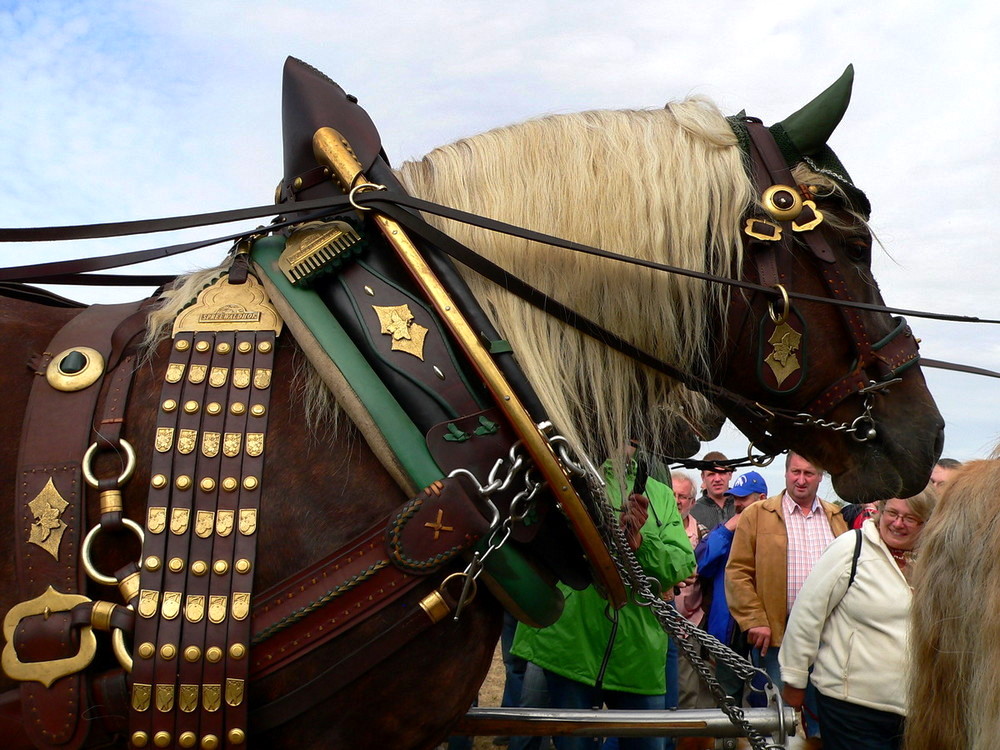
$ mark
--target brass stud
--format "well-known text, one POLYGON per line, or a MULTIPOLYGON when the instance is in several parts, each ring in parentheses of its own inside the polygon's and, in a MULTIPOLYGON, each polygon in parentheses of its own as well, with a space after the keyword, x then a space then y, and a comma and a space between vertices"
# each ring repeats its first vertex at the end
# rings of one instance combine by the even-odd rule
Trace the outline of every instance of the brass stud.
POLYGON ((234 415, 238 416, 244 414, 246 410, 246 405, 241 402, 235 402, 230 405, 230 412, 234 415))
POLYGON ((161 407, 163 412, 169 413, 175 411, 177 407, 177 401, 173 399, 167 399, 162 403, 161 407))
POLYGON ((144 642, 138 646, 137 651, 138 656, 143 659, 150 659, 155 653, 155 645, 151 642, 144 642))
POLYGON ((179 557, 173 557, 168 563, 168 568, 171 572, 176 573, 183 571, 185 563, 183 559, 179 557))
POLYGON ((141 731, 137 731, 132 734, 131 739, 131 744, 137 748, 142 748, 147 746, 149 739, 148 733, 141 731))
POLYGON ((211 347, 211 342, 207 340, 200 340, 196 343, 195 350, 203 353, 209 351, 211 347))
POLYGON ((172 660, 176 656, 177 652, 176 646, 172 644, 165 644, 160 647, 159 653, 161 658, 165 660, 172 660))
POLYGON ((175 480, 175 486, 178 490, 182 490, 182 491, 190 489, 192 485, 192 480, 190 476, 184 475, 179 475, 175 480))
POLYGON ((227 342, 220 342, 216 347, 216 353, 223 355, 229 354, 232 350, 232 345, 227 342))
POLYGON ((229 568, 229 563, 225 560, 220 559, 214 562, 213 567, 213 571, 218 575, 224 575, 228 572, 229 568))
POLYGON ((258 352, 265 354, 270 352, 272 350, 273 346, 272 342, 268 341, 262 341, 257 345, 258 352))
POLYGON ((178 738, 178 745, 182 748, 193 748, 197 742, 197 735, 192 731, 184 731, 178 738))
POLYGON ((223 658, 223 652, 221 648, 217 646, 212 646, 205 650, 205 659, 210 663, 218 663, 223 658))
POLYGON ((238 344, 237 351, 243 354, 246 354, 252 351, 253 347, 252 343, 248 341, 242 341, 238 344))
POLYGON ((190 400, 184 403, 184 412, 188 414, 193 414, 197 413, 200 407, 199 403, 194 400, 190 400))
POLYGON ((244 478, 242 485, 244 489, 249 491, 253 491, 258 487, 259 483, 258 479, 253 476, 248 476, 244 478))
POLYGON ((171 734, 166 731, 160 731, 155 734, 153 738, 153 744, 157 747, 162 748, 166 748, 170 746, 172 739, 171 734))
POLYGON ((208 565, 205 561, 199 560, 192 563, 190 567, 190 570, 193 575, 199 577, 205 575, 208 571, 208 565))
POLYGON ((245 657, 247 650, 245 644, 235 643, 229 646, 229 656, 235 660, 239 660, 245 657))
POLYGON ((174 347, 176 351, 183 352, 187 351, 191 348, 191 342, 185 339, 180 339, 175 342, 174 347))
POLYGON ((199 485, 202 491, 207 492, 212 492, 216 487, 216 479, 209 477, 205 477, 200 481, 199 485))
POLYGON ((228 731, 228 739, 230 743, 236 745, 243 744, 246 736, 244 730, 237 728, 233 728, 228 731))
POLYGON ((252 416, 257 417, 262 417, 266 412, 266 407, 262 404, 256 404, 251 407, 250 412, 252 416))
POLYGON ((185 648, 184 653, 184 658, 187 662, 192 663, 197 662, 201 657, 201 649, 197 646, 192 645, 185 648))
POLYGON ((222 405, 217 402, 211 402, 206 405, 205 409, 206 413, 212 416, 216 416, 222 413, 222 405))
POLYGON ((236 561, 234 565, 234 569, 237 573, 241 574, 245 574, 250 571, 252 566, 250 560, 245 558, 241 558, 236 561))
POLYGON ((222 482, 222 489, 227 492, 231 492, 235 491, 238 487, 238 480, 233 477, 225 477, 222 482))
POLYGON ((166 486, 168 481, 166 476, 162 474, 155 474, 151 479, 151 486, 155 489, 161 489, 166 486))
POLYGON ((202 737, 200 745, 203 750, 216 750, 219 746, 219 740, 217 736, 212 734, 209 734, 202 737))
POLYGON ((155 571, 159 570, 162 564, 162 560, 156 556, 149 556, 145 558, 144 565, 145 569, 149 571, 155 571))

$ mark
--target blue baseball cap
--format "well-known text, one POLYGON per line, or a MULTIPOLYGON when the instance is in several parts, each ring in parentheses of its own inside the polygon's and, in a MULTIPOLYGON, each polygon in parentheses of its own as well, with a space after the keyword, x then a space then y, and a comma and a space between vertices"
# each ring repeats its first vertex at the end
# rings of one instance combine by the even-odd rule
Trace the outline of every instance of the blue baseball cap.
POLYGON ((749 471, 738 477, 726 494, 730 494, 736 497, 744 497, 757 492, 767 495, 767 489, 766 484, 760 474, 754 471, 749 471))

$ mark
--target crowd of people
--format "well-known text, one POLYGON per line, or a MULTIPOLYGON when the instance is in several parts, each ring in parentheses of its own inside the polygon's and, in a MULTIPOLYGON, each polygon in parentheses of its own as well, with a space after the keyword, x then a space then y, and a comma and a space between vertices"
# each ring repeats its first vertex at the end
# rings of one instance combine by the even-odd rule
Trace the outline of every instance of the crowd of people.
MULTIPOLYGON (((817 496, 824 471, 794 452, 786 456, 783 488, 770 496, 762 474, 750 470, 735 477, 724 454, 713 452, 703 456, 700 480, 677 470, 661 481, 650 478, 642 494, 629 494, 636 463, 621 484, 605 464, 611 504, 619 511, 629 543, 646 573, 658 581, 664 596, 680 614, 761 669, 748 685, 724 662, 703 653, 722 689, 739 706, 766 706, 768 678, 785 702, 801 712, 801 732, 815 748, 899 750, 907 711, 905 683, 912 572, 922 529, 933 512, 938 494, 961 464, 941 458, 926 488, 915 496, 859 505, 829 503, 817 496)), ((651 609, 630 600, 620 611, 611 610, 593 586, 580 592, 563 586, 567 609, 554 625, 540 630, 508 620, 503 646, 509 682, 503 705, 584 708, 670 709, 715 707, 715 701, 702 679, 665 634, 651 609)), ((510 750, 531 750, 553 746, 558 750, 669 750, 686 746, 669 738, 627 737, 605 739, 559 736, 551 738, 497 738, 496 744, 510 743, 510 750)))

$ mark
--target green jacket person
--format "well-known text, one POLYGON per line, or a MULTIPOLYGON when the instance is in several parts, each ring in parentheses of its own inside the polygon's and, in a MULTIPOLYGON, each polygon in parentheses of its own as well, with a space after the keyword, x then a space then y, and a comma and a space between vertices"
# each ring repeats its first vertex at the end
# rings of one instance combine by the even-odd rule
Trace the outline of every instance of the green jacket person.
MULTIPOLYGON (((665 686, 664 670, 667 636, 650 608, 639 606, 630 600, 618 613, 618 625, 614 627, 607 610, 607 603, 592 586, 580 591, 559 584, 566 599, 564 610, 559 620, 547 628, 538 629, 519 624, 512 648, 513 653, 545 669, 552 708, 589 708, 604 704, 617 709, 662 709, 665 686)), ((672 491, 664 484, 650 477, 644 494, 648 499, 647 517, 633 540, 638 543, 636 557, 645 572, 659 581, 663 592, 670 592, 676 583, 689 577, 695 569, 694 553, 683 526, 672 491)), ((622 499, 618 481, 613 474, 609 461, 602 468, 606 477, 608 498, 615 510, 622 510, 622 499)), ((557 749, 587 747, 586 743, 572 742, 588 738, 555 738, 557 749)), ((622 738, 620 748, 645 747, 643 742, 631 742, 657 738, 622 738)), ((635 462, 631 462, 625 487, 633 486, 636 468, 635 462)))

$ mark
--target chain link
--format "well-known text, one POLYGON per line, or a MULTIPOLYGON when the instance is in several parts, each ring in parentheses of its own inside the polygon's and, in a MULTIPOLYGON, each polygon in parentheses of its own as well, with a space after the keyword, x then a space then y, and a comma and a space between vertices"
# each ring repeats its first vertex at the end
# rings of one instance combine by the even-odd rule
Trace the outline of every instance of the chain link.
MULTIPOLYGON (((615 512, 606 499, 602 480, 600 490, 588 493, 591 499, 591 514, 610 552, 619 574, 631 589, 632 600, 637 604, 648 607, 668 634, 675 639, 679 649, 708 687, 719 707, 749 740, 753 750, 768 750, 772 748, 782 748, 783 744, 772 744, 751 725, 741 707, 725 692, 715 677, 713 669, 701 656, 701 650, 707 651, 717 662, 725 663, 750 689, 758 691, 750 682, 754 677, 760 676, 766 685, 764 692, 772 699, 779 711, 783 710, 781 699, 766 672, 754 666, 708 633, 690 623, 671 606, 653 589, 652 581, 659 590, 659 581, 646 575, 629 544, 615 512)), ((590 464, 584 459, 579 464, 590 464)), ((600 480, 595 473, 590 477, 600 480)))

